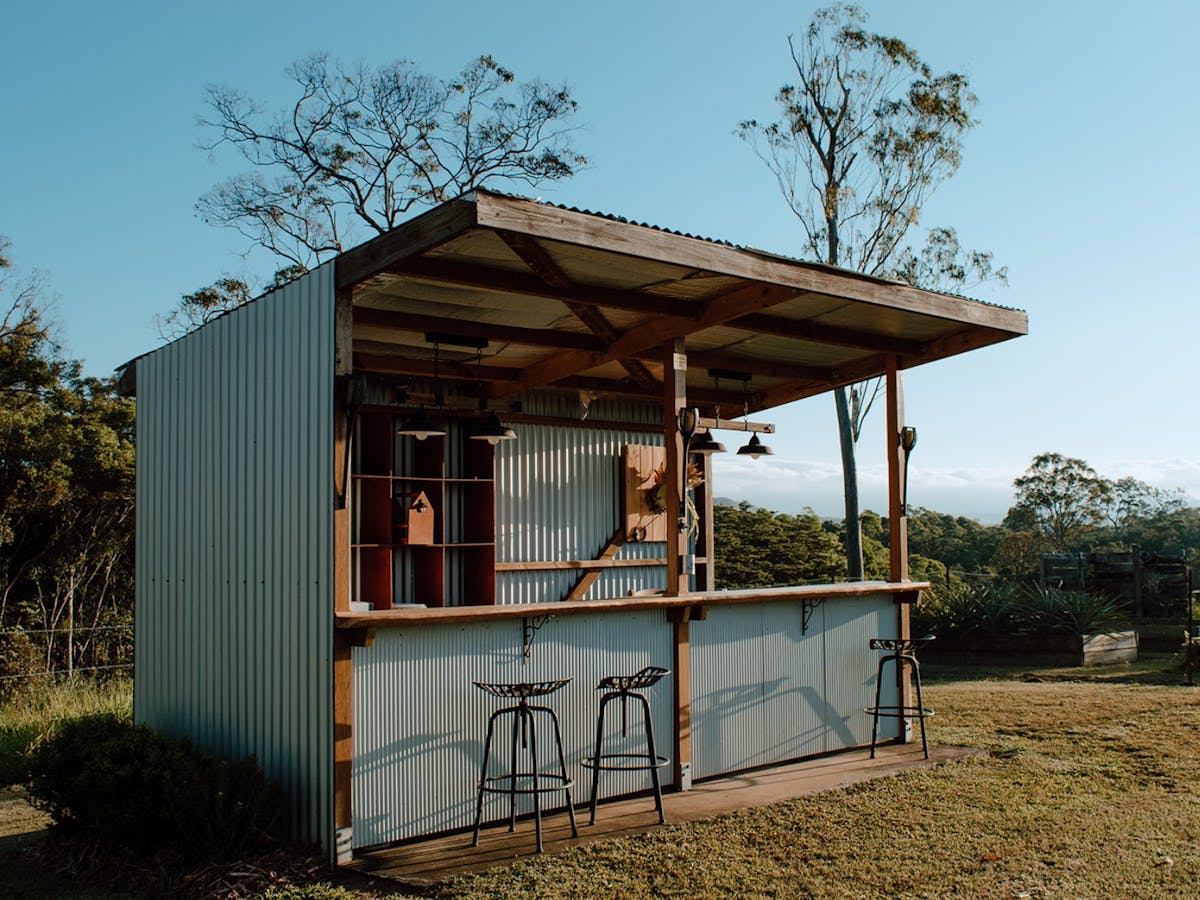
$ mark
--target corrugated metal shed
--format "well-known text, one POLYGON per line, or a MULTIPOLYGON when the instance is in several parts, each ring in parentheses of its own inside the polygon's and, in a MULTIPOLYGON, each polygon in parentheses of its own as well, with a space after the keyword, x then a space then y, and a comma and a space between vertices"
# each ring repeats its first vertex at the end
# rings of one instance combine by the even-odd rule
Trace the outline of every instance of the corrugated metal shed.
POLYGON ((190 736, 197 745, 235 758, 255 753, 264 769, 286 787, 293 838, 325 842, 332 833, 332 658, 333 550, 332 513, 333 267, 327 265, 138 361, 135 719, 170 733, 190 736))

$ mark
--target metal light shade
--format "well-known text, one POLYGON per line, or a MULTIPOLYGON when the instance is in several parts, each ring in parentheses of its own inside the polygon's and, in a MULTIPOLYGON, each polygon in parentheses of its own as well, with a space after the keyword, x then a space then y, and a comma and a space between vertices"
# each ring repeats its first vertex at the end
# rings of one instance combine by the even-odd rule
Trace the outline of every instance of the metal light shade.
POLYGON ((445 427, 431 420, 422 406, 416 416, 403 421, 397 431, 397 435, 405 435, 414 437, 418 440, 423 440, 428 437, 435 436, 442 436, 447 433, 445 427))
POLYGON ((910 452, 915 446, 917 442, 917 429, 912 426, 906 426, 901 429, 900 441, 902 447, 906 452, 910 452))
POLYGON ((762 444, 757 434, 753 434, 749 442, 737 451, 738 455, 743 455, 755 458, 765 455, 774 455, 774 451, 769 446, 762 444))
POLYGON ((494 410, 488 417, 482 429, 469 437, 474 440, 484 440, 494 446, 497 442, 517 439, 513 429, 502 424, 494 410))
POLYGON ((703 436, 692 441, 688 448, 692 452, 707 455, 726 452, 725 446, 714 438, 711 431, 706 431, 703 436))

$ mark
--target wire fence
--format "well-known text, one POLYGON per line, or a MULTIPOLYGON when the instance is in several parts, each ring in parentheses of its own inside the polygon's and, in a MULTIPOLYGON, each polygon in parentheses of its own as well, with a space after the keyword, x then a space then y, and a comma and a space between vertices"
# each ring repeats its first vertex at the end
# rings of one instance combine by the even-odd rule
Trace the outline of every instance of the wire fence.
POLYGON ((6 660, 0 652, 0 684, 37 679, 52 679, 133 669, 133 624, 78 626, 63 626, 51 628, 0 628, 0 651, 4 648, 7 638, 25 639, 29 641, 29 652, 23 656, 15 654, 6 660), (106 637, 103 656, 98 661, 96 645, 91 637, 101 633, 106 637), (92 653, 90 665, 86 659, 76 661, 72 656, 77 650, 76 641, 82 641, 83 654, 92 653), (41 658, 42 666, 35 668, 29 668, 33 654, 41 658))

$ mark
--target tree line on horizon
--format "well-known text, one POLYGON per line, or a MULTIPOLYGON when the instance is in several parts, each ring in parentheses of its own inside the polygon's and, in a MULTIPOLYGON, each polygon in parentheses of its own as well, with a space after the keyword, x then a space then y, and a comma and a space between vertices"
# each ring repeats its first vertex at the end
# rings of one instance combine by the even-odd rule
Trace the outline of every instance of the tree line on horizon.
MULTIPOLYGON (((907 516, 910 578, 940 585, 976 576, 1029 580, 1036 576, 1041 556, 1051 553, 1128 551, 1131 546, 1165 557, 1184 557, 1190 565, 1200 562, 1200 507, 1187 507, 1181 490, 1162 490, 1132 477, 1106 478, 1081 459, 1047 451, 1034 457, 1026 471, 1014 480, 1015 502, 1000 523, 987 526, 976 519, 917 507, 907 516)), ((800 514, 780 513, 743 503, 714 506, 718 588, 726 589, 840 581, 845 551, 845 530, 843 521, 823 519, 810 510, 800 514)), ((886 580, 889 576, 888 519, 868 510, 861 515, 865 580, 886 580)))

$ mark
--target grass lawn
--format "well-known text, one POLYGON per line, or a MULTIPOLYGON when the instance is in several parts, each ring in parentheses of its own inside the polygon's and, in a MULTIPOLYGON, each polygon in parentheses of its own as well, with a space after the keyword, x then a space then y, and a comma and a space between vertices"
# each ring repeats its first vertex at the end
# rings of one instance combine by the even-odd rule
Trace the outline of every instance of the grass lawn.
MULTIPOLYGON (((447 884, 437 897, 615 896, 1026 897, 1195 897, 1200 880, 1200 689, 1178 686, 1178 675, 1163 675, 1160 658, 1137 666, 1097 670, 1014 670, 986 680, 977 672, 929 669, 926 700, 938 713, 930 722, 932 741, 981 747, 986 756, 694 824, 669 827, 645 838, 616 841, 522 862, 513 867, 447 884)), ((45 875, 0 840, 0 896, 64 896, 61 882, 48 883, 42 893, 4 894, 8 882, 35 885, 45 875)), ((348 882, 339 886, 317 883, 272 890, 271 900, 302 897, 333 900, 386 896, 386 889, 365 890, 348 882)), ((0 835, 5 816, 22 816, 0 803, 0 835)))

